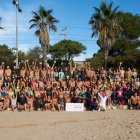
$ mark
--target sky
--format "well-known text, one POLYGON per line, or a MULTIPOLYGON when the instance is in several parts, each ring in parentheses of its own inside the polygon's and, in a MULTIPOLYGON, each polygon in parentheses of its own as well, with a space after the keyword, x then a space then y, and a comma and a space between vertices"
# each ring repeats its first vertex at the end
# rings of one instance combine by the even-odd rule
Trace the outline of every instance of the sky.
MULTIPOLYGON (((19 36, 19 50, 21 50, 26 52, 30 49, 34 48, 35 46, 39 46, 38 38, 34 35, 34 33, 35 29, 29 30, 29 26, 30 26, 29 20, 32 19, 32 15, 31 11, 38 11, 40 5, 44 6, 47 9, 53 9, 53 14, 60 22, 56 25, 58 29, 56 33, 54 32, 50 32, 50 37, 51 41, 50 44, 52 45, 65 38, 62 34, 67 34, 66 39, 69 39, 81 42, 81 43, 87 47, 86 54, 83 54, 76 58, 74 59, 77 61, 83 61, 87 58, 93 57, 91 56, 99 50, 99 48, 97 44, 96 45, 97 38, 91 38, 92 31, 91 29, 91 25, 88 24, 89 21, 91 16, 95 11, 94 12, 93 6, 98 7, 100 6, 102 0, 19 0, 20 2, 20 6, 23 12, 18 14, 19 36), (62 31, 66 26, 67 30, 66 31, 62 31)), ((12 4, 12 0, 0 0, 0 16, 2 19, 0 26, 4 27, 5 30, 0 30, 0 44, 5 44, 12 48, 16 46, 16 10, 14 5, 12 4)), ((107 3, 114 2, 114 7, 119 6, 119 11, 128 12, 130 12, 134 14, 140 14, 140 0, 106 0, 107 3)))

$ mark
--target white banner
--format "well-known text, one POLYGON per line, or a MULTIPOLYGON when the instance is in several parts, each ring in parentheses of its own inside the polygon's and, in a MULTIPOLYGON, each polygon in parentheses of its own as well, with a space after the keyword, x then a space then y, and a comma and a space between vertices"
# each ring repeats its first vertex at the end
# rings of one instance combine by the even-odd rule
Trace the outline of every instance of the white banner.
POLYGON ((66 103, 66 111, 69 111, 80 112, 84 111, 84 104, 82 103, 66 103))

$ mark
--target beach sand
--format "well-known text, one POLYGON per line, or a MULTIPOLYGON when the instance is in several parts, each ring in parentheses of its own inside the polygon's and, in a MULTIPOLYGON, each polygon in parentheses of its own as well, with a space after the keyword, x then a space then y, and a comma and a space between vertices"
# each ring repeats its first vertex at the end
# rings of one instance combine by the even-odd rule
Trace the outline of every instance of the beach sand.
POLYGON ((120 110, 110 110, 112 111, 103 112, 99 112, 95 111, 91 112, 52 112, 48 111, 44 112, 39 111, 37 112, 11 112, 7 111, 3 112, 0 112, 0 140, 140 140, 140 111, 120 110))

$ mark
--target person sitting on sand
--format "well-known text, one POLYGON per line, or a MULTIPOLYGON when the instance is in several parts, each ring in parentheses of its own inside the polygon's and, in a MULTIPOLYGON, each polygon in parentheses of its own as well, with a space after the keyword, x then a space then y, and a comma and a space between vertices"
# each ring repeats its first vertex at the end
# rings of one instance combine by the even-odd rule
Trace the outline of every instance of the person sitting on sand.
POLYGON ((52 101, 52 111, 55 111, 57 108, 59 111, 58 100, 57 95, 54 95, 52 101))
POLYGON ((19 112, 22 110, 26 110, 26 101, 27 103, 26 98, 22 93, 21 95, 19 95, 18 99, 19 103, 18 101, 18 106, 17 107, 19 112))
POLYGON ((94 91, 91 96, 90 103, 90 110, 93 110, 91 111, 96 110, 97 110, 98 106, 98 100, 95 94, 94 95, 94 91))
POLYGON ((6 88, 4 87, 0 90, 1 92, 1 96, 4 97, 7 95, 6 88))
POLYGON ((0 93, 0 111, 2 111, 4 103, 4 98, 0 93))
POLYGON ((16 110, 17 106, 17 95, 15 96, 16 95, 12 95, 11 102, 11 109, 13 112, 15 108, 16 110))
POLYGON ((140 98, 137 94, 136 91, 132 97, 131 95, 130 102, 130 108, 131 110, 135 108, 133 107, 139 107, 140 109, 140 98))
POLYGON ((46 110, 49 109, 51 109, 51 105, 52 99, 51 101, 51 96, 47 96, 43 99, 46 100, 44 102, 44 106, 46 110))
POLYGON ((34 103, 34 108, 37 112, 38 109, 43 111, 44 109, 44 101, 42 97, 41 98, 41 94, 39 94, 36 98, 35 96, 34 103))
POLYGON ((71 103, 71 99, 70 94, 67 94, 67 96, 65 96, 65 105, 67 103, 71 103))
POLYGON ((58 100, 58 107, 59 111, 62 110, 64 110, 65 100, 64 99, 64 95, 62 94, 60 94, 58 100))
POLYGON ((4 99, 3 110, 4 112, 4 110, 8 110, 10 106, 10 101, 7 95, 6 95, 4 99))
POLYGON ((29 111, 33 110, 33 100, 34 100, 31 94, 29 94, 26 96, 27 102, 27 106, 29 110, 29 111))

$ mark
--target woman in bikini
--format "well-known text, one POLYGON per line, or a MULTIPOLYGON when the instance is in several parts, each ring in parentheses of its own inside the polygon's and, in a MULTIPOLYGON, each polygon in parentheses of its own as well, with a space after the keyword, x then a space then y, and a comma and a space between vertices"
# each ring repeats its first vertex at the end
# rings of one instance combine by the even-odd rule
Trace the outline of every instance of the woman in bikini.
POLYGON ((29 110, 30 111, 34 110, 33 109, 33 101, 34 99, 32 95, 30 94, 29 93, 26 97, 27 101, 27 107, 29 110))
POLYGON ((7 95, 6 95, 4 99, 3 110, 3 111, 9 109, 10 105, 10 101, 7 95))
POLYGON ((16 110, 17 106, 17 95, 15 96, 16 95, 12 95, 11 102, 11 109, 13 112, 15 108, 16 110))
POLYGON ((52 103, 51 96, 47 96, 43 99, 46 100, 44 102, 44 106, 46 110, 49 109, 53 108, 52 107, 52 103))

